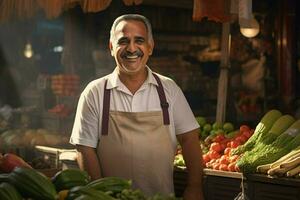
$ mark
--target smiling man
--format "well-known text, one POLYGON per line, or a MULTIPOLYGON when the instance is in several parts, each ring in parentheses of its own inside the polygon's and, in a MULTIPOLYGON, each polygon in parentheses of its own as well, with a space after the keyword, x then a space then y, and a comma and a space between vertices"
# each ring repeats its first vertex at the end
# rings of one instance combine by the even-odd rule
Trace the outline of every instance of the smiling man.
POLYGON ((135 14, 129 14, 118 17, 114 22, 111 29, 109 47, 116 62, 116 68, 111 74, 93 81, 85 88, 80 97, 70 142, 76 146, 78 153, 78 160, 80 168, 87 171, 93 179, 110 176, 116 176, 132 180, 134 188, 140 189, 149 196, 159 193, 167 195, 174 192, 173 183, 173 162, 178 141, 182 147, 183 154, 188 170, 188 184, 184 194, 184 200, 202 200, 202 158, 200 146, 198 142, 198 125, 188 104, 181 90, 174 81, 169 78, 153 72, 146 64, 154 48, 154 44, 151 26, 148 20, 143 16, 135 14))

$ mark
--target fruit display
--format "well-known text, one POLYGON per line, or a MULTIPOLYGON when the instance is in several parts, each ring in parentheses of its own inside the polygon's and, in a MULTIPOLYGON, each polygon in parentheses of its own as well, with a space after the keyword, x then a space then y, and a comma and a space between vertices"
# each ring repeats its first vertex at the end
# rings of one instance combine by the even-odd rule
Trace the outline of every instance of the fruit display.
POLYGON ((130 180, 114 177, 107 177, 91 181, 86 172, 78 169, 66 169, 58 172, 52 177, 47 177, 34 169, 18 167, 16 167, 12 172, 4 174, 0 174, 0 199, 7 200, 5 199, 15 200, 26 199, 61 200, 89 199, 118 200, 178 200, 181 198, 176 198, 173 194, 165 195, 157 194, 153 196, 147 197, 139 190, 132 188, 132 183, 130 180))

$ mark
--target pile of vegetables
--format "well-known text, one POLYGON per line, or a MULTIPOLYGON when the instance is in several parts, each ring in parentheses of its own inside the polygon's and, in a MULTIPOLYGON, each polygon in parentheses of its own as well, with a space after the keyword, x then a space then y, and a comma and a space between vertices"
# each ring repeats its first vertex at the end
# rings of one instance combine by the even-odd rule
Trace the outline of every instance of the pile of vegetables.
POLYGON ((139 190, 133 189, 130 180, 114 177, 107 177, 91 181, 90 178, 86 172, 78 169, 66 169, 58 172, 50 179, 35 169, 22 167, 15 167, 10 173, 0 174, 0 199, 3 200, 39 199, 44 200, 100 200, 174 200, 179 199, 171 194, 166 196, 158 194, 151 197, 147 197, 139 190))
POLYGON ((238 155, 232 155, 230 154, 232 150, 238 147, 243 144, 252 136, 253 132, 249 126, 245 125, 241 125, 238 130, 235 131, 231 138, 227 137, 223 133, 219 134, 212 139, 212 143, 210 143, 209 147, 209 151, 203 154, 203 164, 205 167, 217 170, 237 172, 240 170, 236 164, 240 156, 238 155))
POLYGON ((300 178, 300 146, 298 147, 279 159, 272 163, 270 163, 263 165, 259 165, 257 168, 257 172, 266 174, 271 175, 273 175, 291 177, 296 176, 294 177, 300 178))
POLYGON ((235 149, 231 153, 231 155, 239 155, 240 157, 237 162, 238 168, 245 174, 251 173, 255 173, 258 166, 272 163, 281 158, 300 146, 300 120, 296 120, 293 116, 289 115, 282 115, 281 111, 275 110, 269 110, 263 117, 257 126, 251 138, 243 145, 235 149))

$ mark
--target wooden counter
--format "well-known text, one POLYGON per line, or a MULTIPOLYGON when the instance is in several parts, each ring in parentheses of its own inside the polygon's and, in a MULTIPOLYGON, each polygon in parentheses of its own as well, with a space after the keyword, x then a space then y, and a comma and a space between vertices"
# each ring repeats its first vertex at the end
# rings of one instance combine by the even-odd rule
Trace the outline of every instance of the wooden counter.
MULTIPOLYGON (((232 200, 242 191, 241 187, 242 183, 244 188, 245 194, 250 200, 300 200, 300 180, 295 178, 285 178, 273 177, 265 175, 259 174, 252 174, 245 177, 241 173, 235 172, 230 172, 215 170, 208 169, 204 169, 204 173, 203 186, 204 190, 205 198, 209 200, 232 200)), ((175 192, 176 196, 182 196, 184 189, 186 185, 186 181, 187 173, 185 169, 175 168, 174 173, 174 182, 175 192)))

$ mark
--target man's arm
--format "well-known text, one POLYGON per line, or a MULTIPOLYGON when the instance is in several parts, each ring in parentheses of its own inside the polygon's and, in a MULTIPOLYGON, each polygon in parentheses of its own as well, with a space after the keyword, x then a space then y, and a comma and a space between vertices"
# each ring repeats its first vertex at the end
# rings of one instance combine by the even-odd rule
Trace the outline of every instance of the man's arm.
POLYGON ((177 135, 177 138, 180 145, 181 145, 183 157, 185 161, 188 173, 188 177, 187 188, 185 189, 184 196, 184 200, 202 200, 204 199, 203 194, 202 178, 203 172, 202 157, 202 153, 201 148, 199 144, 198 133, 198 129, 195 129, 195 130, 181 134, 177 135))
POLYGON ((100 169, 100 165, 96 151, 96 149, 91 147, 80 145, 76 145, 77 153, 77 161, 80 169, 83 170, 87 171, 89 175, 90 175, 92 180, 98 179, 102 177, 100 169))

